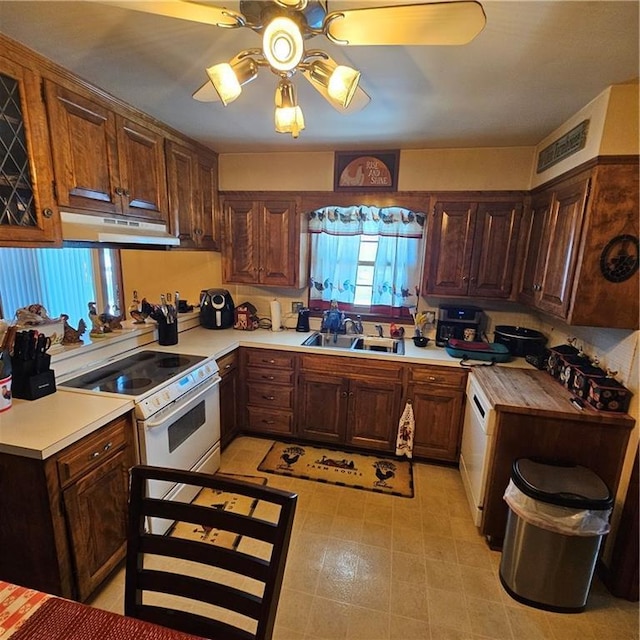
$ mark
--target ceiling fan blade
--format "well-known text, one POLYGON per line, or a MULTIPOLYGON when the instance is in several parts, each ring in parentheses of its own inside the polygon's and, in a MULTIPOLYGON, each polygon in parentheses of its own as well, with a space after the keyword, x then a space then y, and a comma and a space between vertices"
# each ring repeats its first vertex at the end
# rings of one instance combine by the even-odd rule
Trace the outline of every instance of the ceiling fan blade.
POLYGON ((177 18, 222 27, 231 28, 243 26, 246 22, 245 17, 241 14, 225 8, 208 5, 203 5, 188 1, 180 1, 151 2, 147 0, 138 1, 101 0, 102 4, 144 12, 168 17, 177 18))
POLYGON ((309 70, 301 70, 302 74, 306 79, 325 99, 330 104, 340 113, 349 113, 358 112, 368 105, 371 99, 369 95, 359 86, 357 87, 348 107, 343 107, 338 104, 329 96, 328 89, 323 85, 313 80, 309 70))
POLYGON ((487 20, 482 7, 478 2, 472 1, 449 2, 366 8, 332 12, 326 17, 324 30, 328 38, 337 44, 348 45, 459 45, 469 43, 484 27, 487 20))
POLYGON ((202 102, 213 102, 220 101, 220 97, 213 85, 210 81, 208 81, 204 84, 191 95, 196 100, 202 102))

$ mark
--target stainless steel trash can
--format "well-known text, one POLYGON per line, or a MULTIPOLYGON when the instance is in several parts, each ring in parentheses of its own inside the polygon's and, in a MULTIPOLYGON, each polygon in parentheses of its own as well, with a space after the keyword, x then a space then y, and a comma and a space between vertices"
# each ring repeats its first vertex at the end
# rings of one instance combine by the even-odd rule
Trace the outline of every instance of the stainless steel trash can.
POLYGON ((584 611, 603 535, 607 533, 613 498, 606 484, 592 471, 584 467, 523 458, 514 461, 511 479, 504 498, 510 506, 499 572, 501 583, 510 596, 522 603, 538 608, 567 613, 584 611))

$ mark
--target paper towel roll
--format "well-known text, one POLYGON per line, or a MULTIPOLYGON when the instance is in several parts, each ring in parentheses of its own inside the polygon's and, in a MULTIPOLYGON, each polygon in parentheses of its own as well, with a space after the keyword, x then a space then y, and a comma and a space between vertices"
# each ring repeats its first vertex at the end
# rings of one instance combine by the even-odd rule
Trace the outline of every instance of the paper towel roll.
POLYGON ((281 310, 281 306, 278 300, 273 300, 270 304, 270 309, 272 328, 271 326, 272 331, 280 331, 282 322, 281 310))

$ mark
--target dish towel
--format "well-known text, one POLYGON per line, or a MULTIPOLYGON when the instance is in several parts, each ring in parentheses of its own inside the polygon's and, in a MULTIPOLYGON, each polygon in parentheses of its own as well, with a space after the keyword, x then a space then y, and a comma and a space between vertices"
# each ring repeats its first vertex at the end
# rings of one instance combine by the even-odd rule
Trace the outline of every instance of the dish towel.
POLYGON ((396 446, 396 455, 400 456, 405 455, 410 459, 412 458, 413 445, 415 428, 415 422, 413 410, 411 402, 407 402, 399 422, 396 446))

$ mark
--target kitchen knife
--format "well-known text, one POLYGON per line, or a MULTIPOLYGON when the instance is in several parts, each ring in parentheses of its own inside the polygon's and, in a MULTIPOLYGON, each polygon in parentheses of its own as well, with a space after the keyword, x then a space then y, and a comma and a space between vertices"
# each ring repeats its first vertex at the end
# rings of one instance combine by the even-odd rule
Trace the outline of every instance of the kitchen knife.
POLYGON ((37 330, 29 330, 27 334, 26 341, 26 360, 34 360, 36 354, 37 330))

